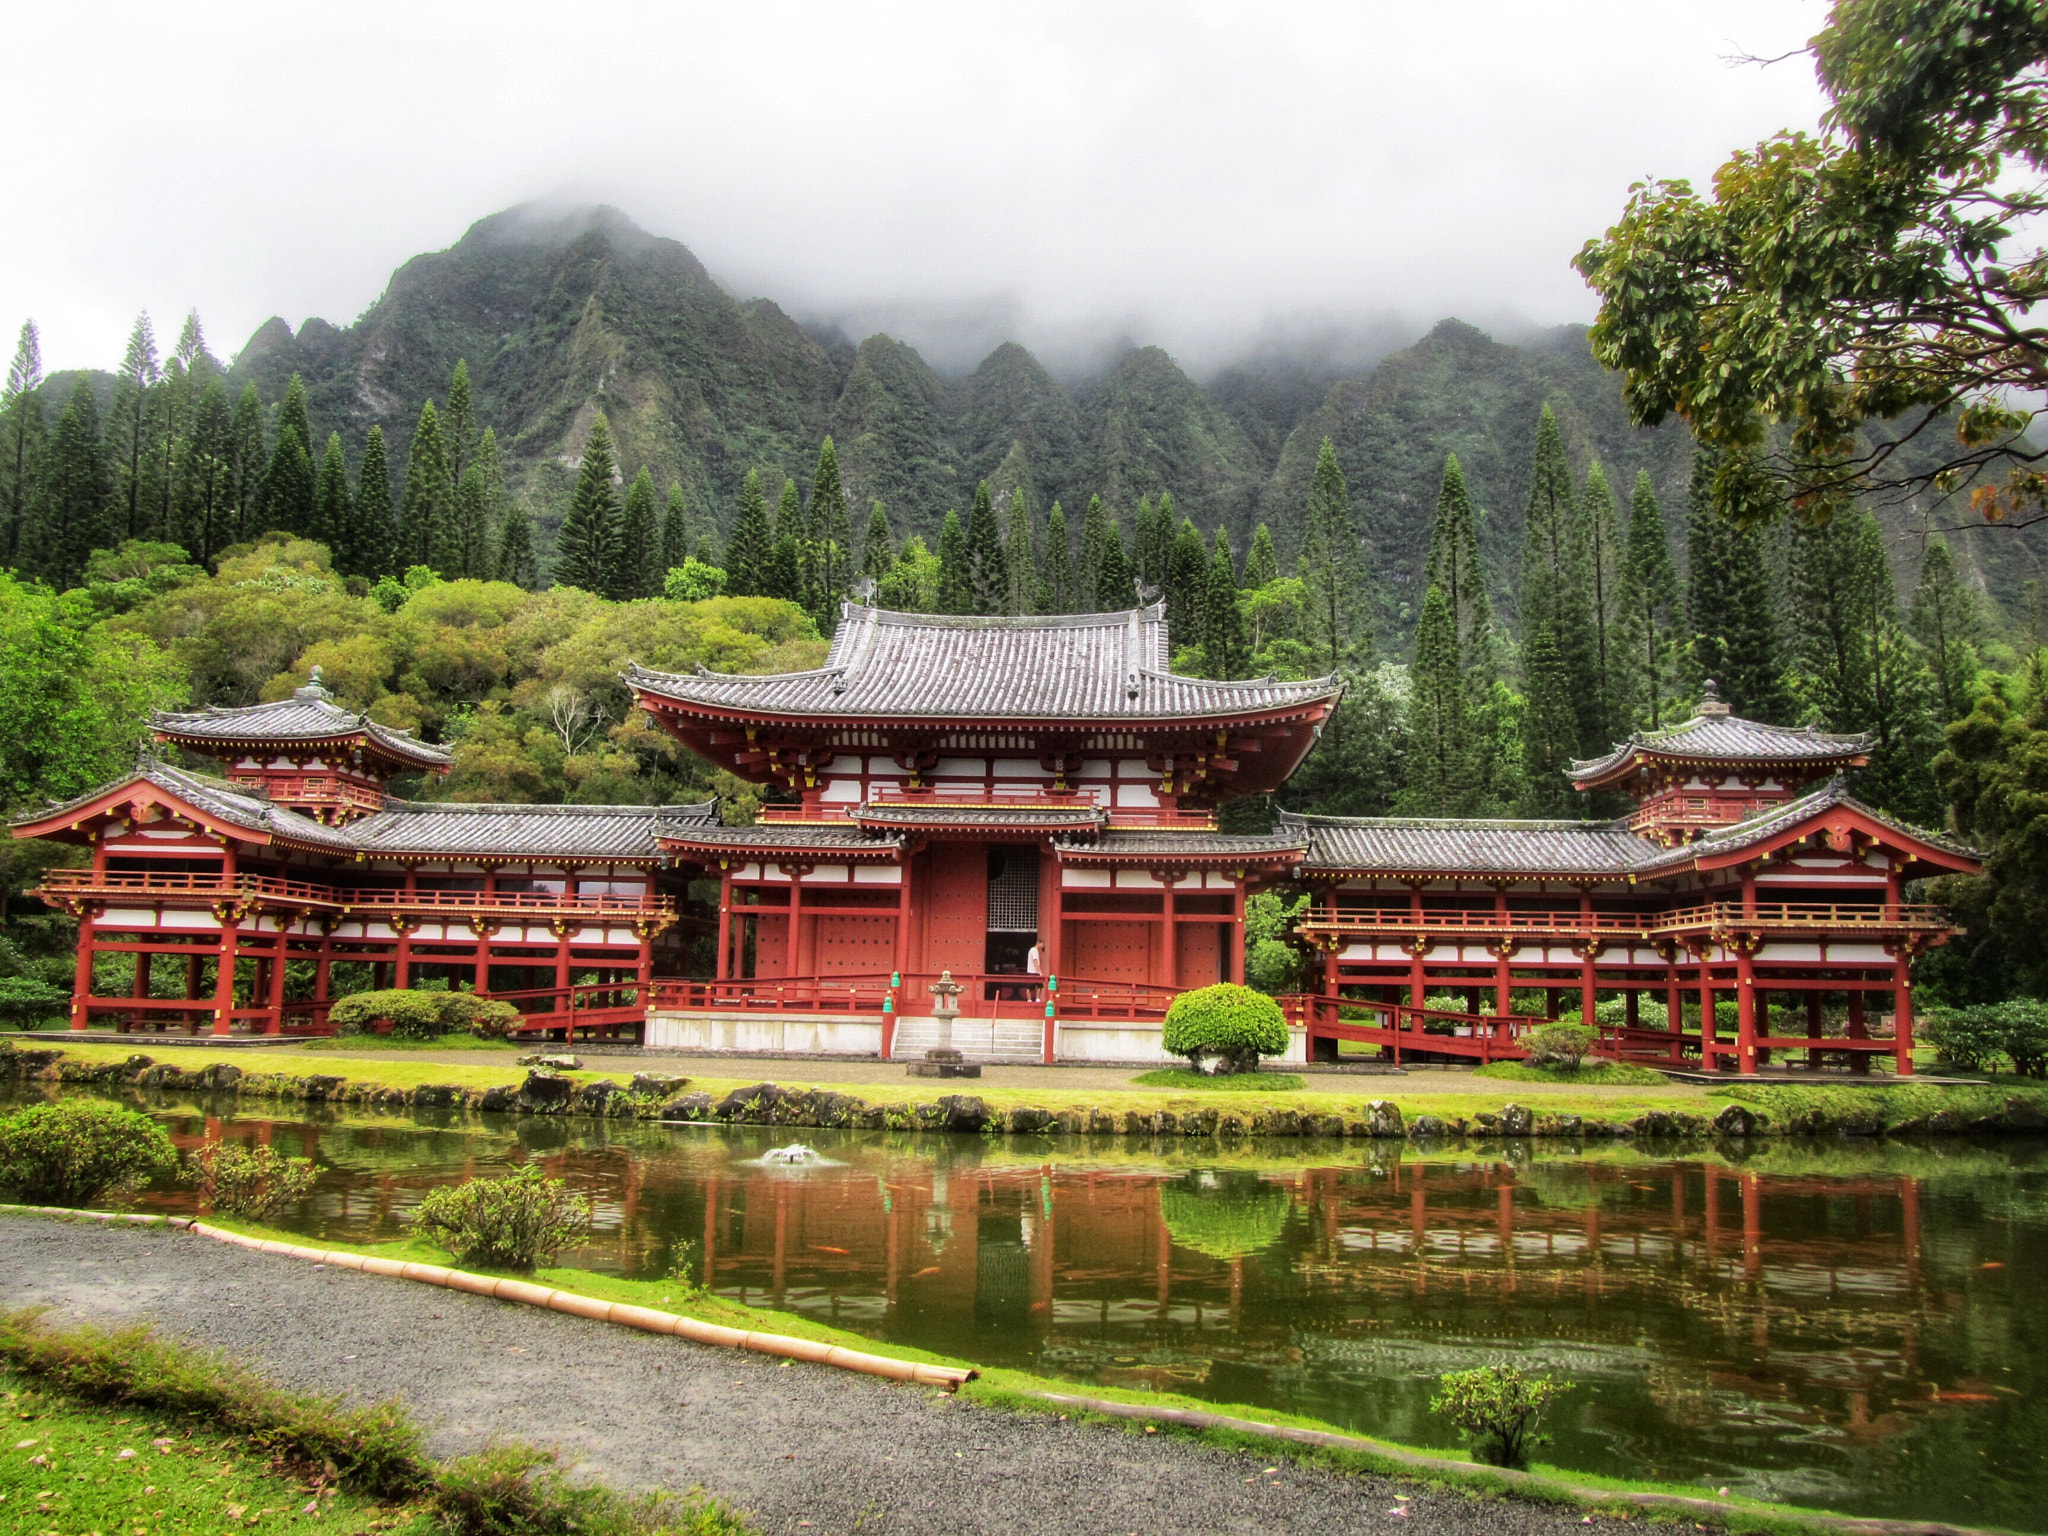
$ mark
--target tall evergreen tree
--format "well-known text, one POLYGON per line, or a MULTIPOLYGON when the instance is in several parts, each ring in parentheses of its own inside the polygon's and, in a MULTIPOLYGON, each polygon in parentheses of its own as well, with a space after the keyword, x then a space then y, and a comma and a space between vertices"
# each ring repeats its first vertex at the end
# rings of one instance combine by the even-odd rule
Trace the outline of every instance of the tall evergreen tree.
POLYGON ((672 481, 668 491, 666 505, 661 521, 659 541, 660 553, 657 563, 664 578, 667 571, 683 566, 691 556, 693 544, 689 514, 681 482, 672 481))
POLYGON ((853 567, 850 517, 834 442, 829 435, 821 445, 813 477, 808 519, 814 548, 811 584, 816 594, 812 613, 822 633, 829 634, 836 623, 839 601, 848 586, 853 567))
MULTIPOLYGON (((594 417, 568 511, 558 534, 553 575, 555 583, 603 595, 612 574, 620 511, 613 484, 614 462, 609 423, 601 410, 594 417)), ((750 482, 758 497, 758 483, 750 477, 750 482)))
MULTIPOLYGON (((423 404, 408 455, 405 483, 400 511, 401 547, 397 562, 401 570, 414 564, 431 565, 437 547, 446 541, 441 525, 448 516, 452 494, 438 414, 431 398, 423 404)), ((611 471, 607 444, 605 472, 611 471)))
POLYGON ((1040 614, 1053 615, 1074 611, 1074 581, 1069 533, 1062 505, 1056 499, 1048 515, 1046 542, 1042 564, 1039 597, 1035 607, 1040 614))
POLYGON ((262 499, 265 527, 303 536, 309 533, 314 520, 316 478, 311 456, 295 422, 286 421, 280 427, 264 480, 262 499))
POLYGON ((1168 553, 1163 588, 1169 635, 1186 644, 1202 644, 1203 618, 1207 601, 1210 561, 1208 546, 1191 520, 1183 519, 1175 533, 1168 553))
POLYGON ((938 611, 945 614, 969 614, 974 612, 974 585, 965 530, 956 510, 948 510, 943 521, 937 554, 940 564, 938 611))
POLYGON ((1911 608, 1910 630, 1927 651, 1940 723, 1947 724, 1961 719, 1971 711, 1978 664, 1977 650, 1983 631, 1981 608, 1975 594, 1961 579, 1945 540, 1937 534, 1928 537, 1911 608))
POLYGON ((1407 714, 1408 740, 1406 786, 1400 809, 1410 814, 1451 817, 1469 814, 1472 796, 1473 738, 1468 719, 1470 698, 1462 643, 1452 605, 1444 588, 1432 580, 1426 592, 1417 629, 1407 714))
POLYGON ((1528 814, 1547 818, 1563 815, 1571 791, 1566 777, 1575 754, 1580 721, 1570 692, 1571 680, 1553 627, 1547 623, 1530 638, 1524 649, 1523 667, 1527 703, 1523 737, 1525 760, 1524 803, 1528 814))
POLYGON ((466 360, 458 359, 451 377, 442 424, 444 451, 450 483, 458 488, 474 456, 477 440, 471 385, 466 360))
POLYGON ((1084 511, 1079 543, 1079 556, 1073 588, 1069 595, 1072 610, 1078 612, 1100 611, 1098 595, 1102 587, 1102 568, 1107 542, 1108 516, 1100 495, 1092 495, 1084 511))
POLYGON ((307 391, 301 376, 295 372, 289 379, 278 409, 277 425, 280 432, 289 427, 297 432, 303 445, 313 441, 309 415, 307 391))
POLYGON ((434 557, 429 563, 447 579, 489 579, 495 564, 491 548, 493 532, 483 466, 472 458, 450 498, 448 514, 441 523, 434 557))
POLYGON ((4 436, 4 450, 7 475, 6 497, 0 513, 0 567, 13 567, 19 553, 21 533, 32 501, 33 455, 40 445, 44 427, 38 391, 43 379, 38 330, 32 318, 23 324, 0 398, 0 436, 4 436))
POLYGON ((750 469, 743 484, 724 558, 728 577, 726 591, 732 595, 747 596, 769 595, 772 571, 774 537, 762 492, 758 469, 750 469))
POLYGON ((1225 679, 1241 676, 1245 662, 1245 630, 1238 604, 1238 574, 1224 527, 1217 526, 1208 577, 1202 642, 1210 676, 1225 679))
POLYGON ((1710 679, 1717 682, 1720 696, 1740 715, 1776 724, 1790 717, 1790 703, 1783 684, 1784 660, 1765 548, 1760 533, 1738 529, 1718 516, 1712 504, 1713 456, 1704 448, 1696 451, 1687 516, 1687 618, 1691 679, 1696 685, 1710 679))
POLYGON ((192 416, 205 381, 197 375, 209 363, 197 310, 189 310, 166 368, 164 386, 159 391, 156 432, 157 488, 158 503, 153 521, 164 537, 175 542, 180 533, 177 506, 181 468, 180 444, 188 438, 192 416))
POLYGON ((1306 615, 1311 645, 1329 672, 1366 665, 1373 641, 1367 612, 1363 555, 1346 484, 1331 439, 1323 439, 1311 479, 1298 570, 1306 591, 1306 615))
POLYGON ((773 526, 773 541, 771 545, 767 595, 809 607, 809 595, 805 585, 810 566, 808 555, 812 541, 805 511, 795 481, 785 476, 773 526))
POLYGON ((1034 548, 1032 523, 1023 485, 1019 484, 1010 493, 1007 536, 1003 548, 1006 590, 1003 612, 1013 616, 1031 613, 1039 578, 1038 562, 1034 548))
POLYGON ((207 378, 194 403, 190 425, 180 454, 178 539, 200 564, 209 563, 223 539, 222 532, 231 523, 230 470, 232 455, 232 415, 223 381, 216 371, 207 378))
POLYGON ((81 578, 89 552, 108 542, 115 523, 98 407, 85 374, 81 373, 49 443, 37 480, 37 498, 29 535, 24 538, 23 563, 32 573, 58 587, 74 586, 81 578))
POLYGON ((1601 464, 1596 460, 1591 465, 1583 494, 1579 497, 1579 542, 1582 548, 1587 585, 1585 599, 1591 622, 1592 664, 1596 693, 1582 713, 1584 743, 1594 752, 1626 736, 1631 726, 1625 701, 1625 676, 1620 648, 1621 617, 1619 608, 1623 539, 1618 509, 1601 464))
POLYGON ((969 575, 973 596, 973 612, 994 616, 1006 610, 1009 576, 991 491, 985 479, 977 485, 965 530, 969 575))
POLYGON ((230 496, 233 508, 232 527, 224 530, 224 539, 230 542, 259 534, 262 487, 268 463, 263 409, 253 383, 243 385, 234 410, 231 431, 230 496))
POLYGON ((878 499, 872 502, 862 544, 862 574, 879 584, 888 574, 896 559, 896 550, 884 503, 878 499))
POLYGON ((331 433, 326 445, 314 488, 312 516, 308 530, 309 536, 329 545, 331 555, 347 536, 352 520, 348 482, 341 439, 338 433, 331 433))
POLYGON ((485 494, 486 526, 490 531, 486 543, 486 561, 480 573, 480 579, 488 579, 490 573, 496 570, 498 562, 496 540, 503 523, 509 499, 500 453, 494 429, 485 428, 476 445, 474 460, 482 475, 485 494))
POLYGON ((1654 730, 1661 728, 1674 676, 1674 641, 1680 591, 1663 515, 1648 472, 1640 471, 1633 489, 1618 592, 1619 643, 1623 656, 1620 694, 1630 717, 1654 730))
POLYGON ((496 579, 530 590, 538 586, 539 568, 534 546, 531 514, 522 500, 507 497, 495 543, 496 579))
POLYGON ((647 598, 661 594, 666 571, 658 564, 656 492, 651 471, 643 466, 627 491, 620 533, 613 552, 614 563, 606 595, 618 600, 647 598))
POLYGON ((1135 605, 1134 576, 1125 547, 1120 527, 1114 519, 1106 519, 1102 538, 1097 590, 1094 595, 1093 611, 1112 612, 1135 605))
POLYGON ((1244 566, 1243 583, 1246 590, 1256 590, 1279 578, 1279 567, 1274 543, 1269 527, 1262 522, 1257 526, 1244 566))
POLYGON ((395 556, 397 537, 383 427, 372 425, 366 437, 363 459, 359 467, 346 555, 338 564, 345 573, 371 577, 396 573, 395 556))
POLYGON ((1441 588, 1455 629, 1469 684, 1479 693, 1490 689, 1498 674, 1492 611, 1480 560, 1475 511, 1456 454, 1446 457, 1425 569, 1425 583, 1441 588))
POLYGON ((155 506, 151 491, 151 435, 147 422, 148 393, 160 380, 160 363, 151 320, 146 311, 139 315, 131 333, 117 378, 112 416, 112 430, 118 494, 124 514, 125 538, 143 538, 149 531, 147 514, 155 506))
POLYGON ((1585 756, 1608 746, 1602 708, 1592 605, 1591 559, 1564 444, 1553 413, 1546 402, 1539 417, 1525 525, 1520 622, 1525 637, 1549 628, 1566 678, 1566 697, 1579 724, 1572 745, 1585 756))

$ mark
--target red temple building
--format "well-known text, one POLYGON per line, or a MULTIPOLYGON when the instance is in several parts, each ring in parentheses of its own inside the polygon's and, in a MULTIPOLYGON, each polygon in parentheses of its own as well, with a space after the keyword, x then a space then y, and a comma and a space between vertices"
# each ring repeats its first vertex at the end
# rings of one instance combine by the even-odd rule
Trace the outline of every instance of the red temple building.
POLYGON ((1320 957, 1320 990, 1288 1000, 1296 1058, 1335 1056, 1346 1040, 1394 1054, 1480 1060, 1522 1055, 1515 995, 1546 994, 1545 1016, 1625 997, 1625 1021, 1602 1024, 1603 1053, 1752 1072, 1784 1052, 1910 1071, 1912 957, 1952 933, 1943 911, 1904 899, 1912 881, 1978 868, 1971 851, 1864 807, 1844 787, 1866 740, 1740 721, 1710 695, 1695 718, 1572 768, 1579 790, 1634 802, 1619 820, 1538 822, 1283 816, 1270 835, 1221 831, 1220 806, 1282 788, 1313 745, 1341 692, 1336 679, 1215 681, 1173 675, 1162 609, 1031 619, 909 616, 848 603, 822 668, 767 676, 628 672, 636 702, 691 751, 769 792, 752 825, 723 826, 715 807, 455 805, 393 797, 394 779, 447 771, 448 753, 339 707, 317 682, 278 703, 157 717, 156 740, 217 761, 217 777, 144 756, 124 780, 15 822, 15 836, 66 839, 91 849, 90 866, 51 871, 39 894, 81 920, 72 1027, 319 1033, 337 991, 438 983, 514 1000, 536 1031, 638 1035, 653 1048, 918 1056, 938 1038, 932 986, 948 974, 961 988, 952 1042, 971 1060, 1159 1060, 1161 1017, 1177 991, 1242 975, 1246 899, 1274 886, 1315 893, 1302 935, 1320 957))

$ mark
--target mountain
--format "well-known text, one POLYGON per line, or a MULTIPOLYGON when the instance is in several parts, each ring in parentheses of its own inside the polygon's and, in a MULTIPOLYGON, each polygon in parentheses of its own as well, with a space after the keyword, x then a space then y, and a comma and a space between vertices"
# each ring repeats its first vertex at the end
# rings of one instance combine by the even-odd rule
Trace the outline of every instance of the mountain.
MULTIPOLYGON (((1024 489, 1039 518, 1056 498, 1075 516, 1094 493, 1127 519, 1140 497, 1165 492, 1206 531, 1221 523, 1241 551, 1257 521, 1270 523, 1285 560, 1296 544, 1310 474, 1322 439, 1334 442, 1384 592, 1383 635, 1397 650, 1419 604, 1418 585, 1444 454, 1457 451, 1482 514, 1482 544, 1504 610, 1511 611, 1535 424, 1543 402, 1553 405, 1580 480, 1597 457, 1619 498, 1648 470, 1677 540, 1691 464, 1688 438, 1676 422, 1646 433, 1628 425, 1616 381, 1590 357, 1582 327, 1565 327, 1513 346, 1453 319, 1367 368, 1272 352, 1198 382, 1158 347, 1128 349, 1093 380, 1063 384, 1020 344, 1002 343, 965 376, 944 376, 908 345, 880 333, 854 344, 833 329, 803 326, 769 299, 732 296, 681 243, 644 232, 615 209, 514 209, 480 220, 450 249, 410 259, 353 325, 265 323, 236 358, 232 372, 275 402, 294 371, 305 379, 316 440, 336 429, 355 450, 372 423, 384 425, 398 475, 422 400, 442 399, 456 360, 468 359, 479 423, 495 426, 514 485, 534 506, 544 547, 552 540, 594 411, 608 413, 624 477, 647 465, 661 484, 680 480, 701 520, 724 530, 745 473, 759 467, 771 503, 785 474, 806 485, 822 437, 833 434, 857 528, 871 499, 884 501, 897 536, 934 533, 948 508, 966 509, 977 481, 1024 489)), ((1960 561, 2000 601, 2015 602, 2023 572, 2009 534, 1969 531, 1956 540, 1960 561)), ((1911 508, 1884 511, 1906 591, 1919 563, 1911 508)))

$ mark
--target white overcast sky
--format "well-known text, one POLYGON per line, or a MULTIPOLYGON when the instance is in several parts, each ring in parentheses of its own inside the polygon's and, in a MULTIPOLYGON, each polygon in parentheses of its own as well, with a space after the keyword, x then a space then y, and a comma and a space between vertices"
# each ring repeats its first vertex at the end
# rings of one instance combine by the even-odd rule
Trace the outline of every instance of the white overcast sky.
POLYGON ((799 315, 894 327, 944 351, 932 314, 1058 349, 1088 335, 1162 342, 1199 366, 1269 333, 1458 315, 1483 323, 1584 321, 1594 308, 1567 259, 1617 215, 1630 182, 1649 174, 1705 179, 1733 148, 1816 121, 1821 102, 1804 58, 1765 69, 1728 61, 1795 50, 1824 20, 1818 0, 1417 0, 1340 3, 816 4, 779 0, 608 4, 152 4, 36 5, 10 0, 0 72, 5 109, 7 238, 0 240, 0 326, 38 320, 47 367, 113 366, 137 310, 150 309, 165 347, 195 305, 217 353, 230 356, 269 315, 352 321, 409 255, 450 245, 475 218, 526 199, 612 201, 649 230, 682 240, 741 297, 765 293, 799 315))

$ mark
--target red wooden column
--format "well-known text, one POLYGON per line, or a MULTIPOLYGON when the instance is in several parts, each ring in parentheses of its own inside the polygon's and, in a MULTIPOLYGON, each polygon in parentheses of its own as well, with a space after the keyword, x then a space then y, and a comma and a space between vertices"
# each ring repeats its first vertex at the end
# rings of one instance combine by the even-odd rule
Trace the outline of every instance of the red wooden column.
POLYGON ((1245 951, 1245 876, 1240 872, 1233 876, 1232 913, 1231 928, 1226 936, 1227 954, 1227 980, 1237 984, 1243 984, 1245 951))
POLYGON ((1707 1070, 1715 1070, 1717 1058, 1715 1050, 1716 1040, 1715 1002, 1711 974, 1711 947, 1701 949, 1699 960, 1699 976, 1698 987, 1701 1022, 1701 1041, 1702 1067, 1707 1070))
POLYGON ((237 955, 237 937, 234 916, 230 913, 222 919, 215 996, 215 1015, 211 1033, 217 1036, 231 1035, 237 955))
POLYGON ((784 977, 793 979, 800 974, 800 939, 802 916, 801 899, 802 895, 801 882, 805 871, 802 865, 784 866, 790 875, 790 898, 788 910, 787 957, 784 977))
POLYGON ((81 906, 77 957, 70 1021, 70 1028, 75 1031, 87 1030, 89 1021, 88 1003, 93 991, 93 967, 96 948, 94 929, 94 908, 87 903, 81 906))
POLYGON ((726 980, 733 974, 730 962, 732 934, 732 879, 729 865, 721 865, 717 946, 714 969, 715 979, 726 980))
POLYGON ((1738 1072, 1754 1075, 1758 1068, 1756 1040, 1756 997, 1752 952, 1746 943, 1738 939, 1737 958, 1738 1037, 1737 1044, 1738 1072))
POLYGON ((1180 871, 1163 871, 1160 876, 1162 884, 1163 952, 1160 972, 1163 984, 1170 987, 1178 988, 1178 953, 1176 899, 1177 884, 1183 876, 1180 871))
POLYGON ((1420 931, 1420 922, 1424 909, 1420 885, 1412 885, 1411 889, 1410 912, 1417 925, 1417 931, 1410 943, 1410 1002, 1412 1007, 1420 1009, 1426 1006, 1426 990, 1424 957, 1429 946, 1427 935, 1420 931))
POLYGON ((1910 957, 1902 952, 1895 958, 1893 984, 1895 1016, 1895 1033, 1894 1054, 1896 1074, 1901 1077, 1911 1076, 1913 1072, 1911 1055, 1913 1026, 1910 969, 1910 957))
POLYGON ((268 982, 264 1028, 266 1034, 277 1035, 282 1033, 282 1012, 286 980, 288 940, 284 927, 284 919, 281 913, 278 919, 280 926, 276 936, 275 953, 269 962, 268 982))
MULTIPOLYGON (((1869 1039, 1865 1013, 1865 997, 1860 980, 1849 993, 1847 1015, 1847 1035, 1850 1040, 1860 1041, 1869 1039)), ((1865 1074, 1869 1068, 1869 1055, 1858 1050, 1849 1056, 1849 1065, 1852 1073, 1865 1074)))

